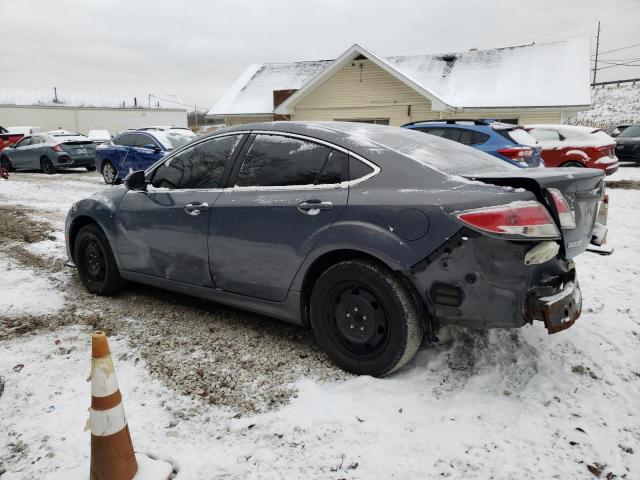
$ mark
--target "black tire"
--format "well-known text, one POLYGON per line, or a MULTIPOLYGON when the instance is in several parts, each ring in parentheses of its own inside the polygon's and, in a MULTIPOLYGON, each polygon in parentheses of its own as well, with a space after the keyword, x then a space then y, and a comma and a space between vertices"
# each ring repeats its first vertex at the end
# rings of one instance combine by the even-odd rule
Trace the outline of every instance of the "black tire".
POLYGON ((89 292, 104 296, 111 295, 119 291, 126 285, 126 281, 121 278, 109 242, 101 229, 95 224, 90 224, 81 228, 75 239, 74 248, 74 259, 80 279, 89 292))
POLYGON ((117 172, 115 168, 111 162, 105 161, 102 166, 101 172, 104 182, 111 185, 116 184, 117 180, 117 172))
POLYGON ((91 172, 96 171, 96 167, 94 166, 87 166, 85 167, 87 171, 91 172))
POLYGON ((374 262, 366 260, 347 260, 330 267, 319 278, 313 288, 310 305, 311 324, 317 341, 334 363, 352 373, 380 377, 391 373, 405 365, 418 350, 424 333, 417 307, 410 291, 392 271, 374 262))
POLYGON ((14 171, 13 166, 9 158, 4 155, 3 154, 0 158, 0 168, 3 168, 9 172, 10 172, 14 171))
POLYGON ((54 166, 51 160, 47 157, 42 157, 40 161, 40 164, 42 172, 50 175, 55 173, 56 171, 54 166))
POLYGON ((570 161, 561 165, 561 167, 569 167, 580 168, 584 168, 584 166, 582 163, 575 161, 570 161))

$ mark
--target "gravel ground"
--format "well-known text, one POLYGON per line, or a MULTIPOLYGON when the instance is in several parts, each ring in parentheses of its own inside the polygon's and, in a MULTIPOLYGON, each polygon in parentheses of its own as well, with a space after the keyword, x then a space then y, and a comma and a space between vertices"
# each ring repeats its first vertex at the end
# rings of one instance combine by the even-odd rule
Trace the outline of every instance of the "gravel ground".
POLYGON ((205 301, 132 283, 122 294, 108 298, 91 295, 85 291, 74 271, 63 266, 63 260, 34 254, 26 248, 28 244, 52 238, 53 226, 46 221, 33 219, 34 212, 27 209, 3 207, 0 214, 0 250, 23 265, 48 276, 66 295, 66 307, 53 315, 11 317, 4 320, 0 327, 0 341, 41 328, 51 329, 70 324, 88 324, 112 334, 126 334, 137 352, 145 359, 152 373, 177 391, 200 398, 208 403, 228 407, 239 412, 260 411, 281 405, 296 391, 290 385, 303 376, 319 379, 336 379, 346 375, 332 365, 316 345, 310 331, 265 317, 231 309, 205 301))

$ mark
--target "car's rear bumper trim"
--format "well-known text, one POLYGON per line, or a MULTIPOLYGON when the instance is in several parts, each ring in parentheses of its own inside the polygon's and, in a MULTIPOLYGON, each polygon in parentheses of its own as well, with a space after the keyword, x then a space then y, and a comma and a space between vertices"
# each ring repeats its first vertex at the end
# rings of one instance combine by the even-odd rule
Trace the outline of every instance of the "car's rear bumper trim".
POLYGON ((549 334, 556 333, 572 326, 581 314, 582 302, 581 290, 577 281, 570 281, 565 283, 562 291, 552 295, 535 298, 529 298, 526 315, 532 319, 543 321, 549 334))

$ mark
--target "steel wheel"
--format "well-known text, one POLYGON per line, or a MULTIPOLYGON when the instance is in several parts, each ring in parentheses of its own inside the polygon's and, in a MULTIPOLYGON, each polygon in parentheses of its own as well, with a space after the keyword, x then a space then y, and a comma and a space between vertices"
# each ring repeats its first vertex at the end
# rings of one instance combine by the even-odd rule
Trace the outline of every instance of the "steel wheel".
POLYGON ((388 339, 388 317, 378 297, 365 286, 358 283, 346 283, 337 286, 329 293, 328 298, 332 307, 333 320, 330 324, 330 332, 335 342, 348 353, 361 358, 371 355, 375 356, 388 339))
POLYGON ((105 162, 102 168, 102 175, 105 183, 110 184, 114 184, 117 177, 117 173, 115 167, 109 162, 105 162))
POLYGON ((104 252, 96 239, 90 239, 84 243, 84 260, 87 274, 92 280, 98 283, 102 283, 104 281, 106 274, 106 264, 104 252))
POLYGON ((402 367, 411 359, 419 347, 423 333, 418 307, 410 291, 398 275, 384 266, 373 261, 364 259, 344 260, 332 266, 323 272, 314 284, 309 304, 310 320, 316 339, 331 359, 342 368, 352 373, 376 376, 384 376, 402 367))

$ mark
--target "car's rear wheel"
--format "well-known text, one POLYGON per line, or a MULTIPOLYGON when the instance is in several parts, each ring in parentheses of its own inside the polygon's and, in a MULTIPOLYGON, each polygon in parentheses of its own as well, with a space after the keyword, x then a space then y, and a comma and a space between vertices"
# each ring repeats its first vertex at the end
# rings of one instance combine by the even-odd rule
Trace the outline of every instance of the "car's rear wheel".
POLYGON ((567 162, 561 165, 563 167, 569 167, 584 168, 584 166, 582 163, 575 161, 569 161, 571 162, 567 162))
POLYGON ((55 173, 55 168, 51 160, 47 157, 42 157, 40 163, 41 168, 42 172, 43 172, 50 175, 55 173))
POLYGON ((414 356, 422 340, 423 332, 417 307, 410 291, 392 271, 370 260, 347 260, 328 268, 318 279, 311 294, 310 312, 312 328, 318 342, 332 360, 343 369, 356 374, 384 376, 400 368, 414 356))
POLYGON ((106 184, 115 184, 117 177, 117 172, 115 168, 111 162, 105 161, 103 164, 101 173, 106 184))
POLYGON ((96 167, 94 166, 87 166, 85 167, 87 171, 91 172, 96 171, 96 167))
POLYGON ((122 289, 126 283, 120 276, 114 256, 108 241, 102 230, 96 224, 90 224, 81 228, 76 237, 74 247, 74 259, 80 279, 89 292, 99 295, 110 295, 122 289))
POLYGON ((8 172, 12 172, 13 170, 13 166, 9 158, 4 155, 0 157, 0 168, 2 168, 8 171, 8 172))

